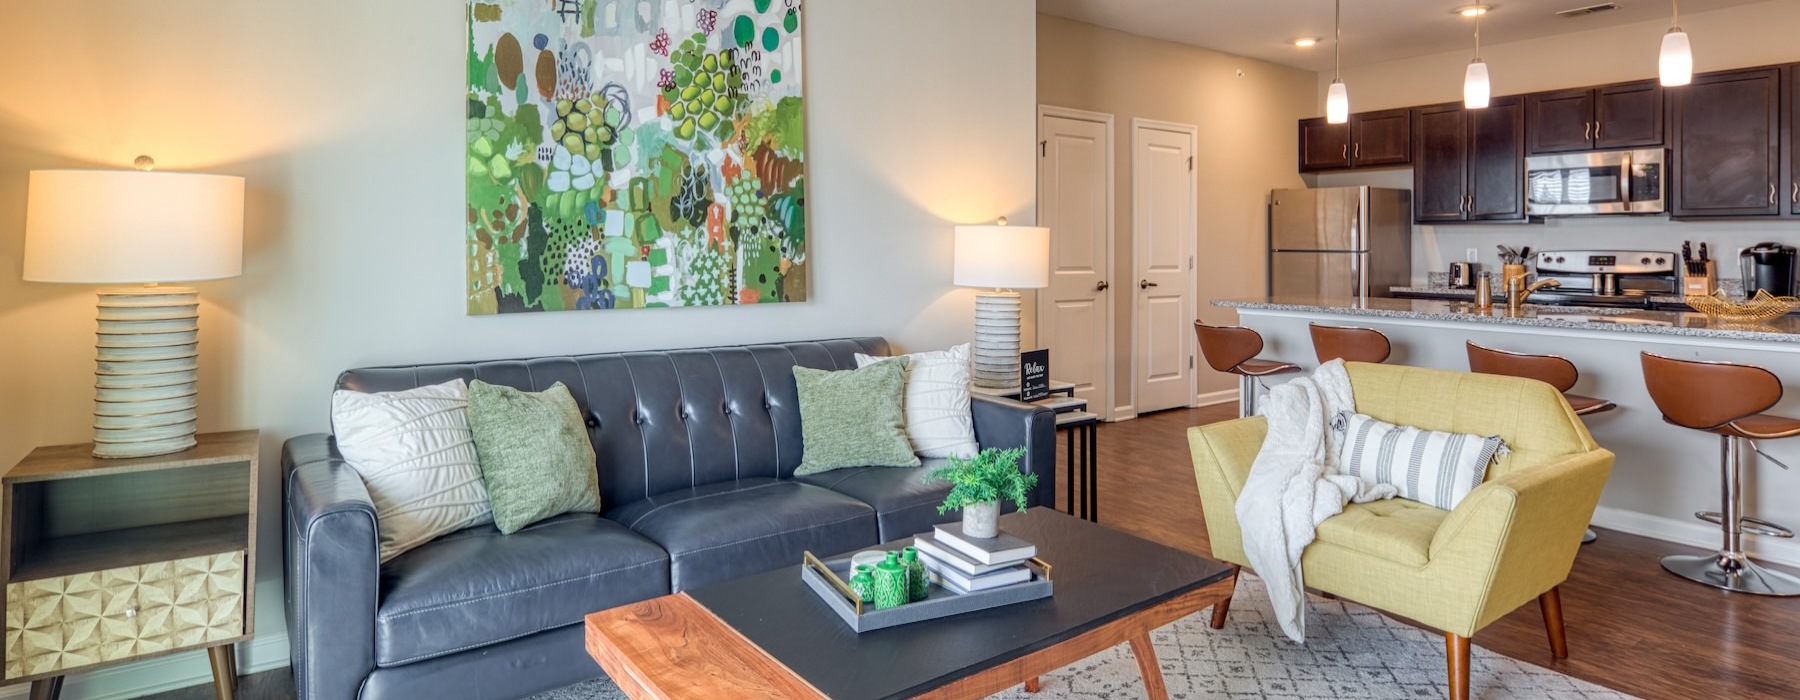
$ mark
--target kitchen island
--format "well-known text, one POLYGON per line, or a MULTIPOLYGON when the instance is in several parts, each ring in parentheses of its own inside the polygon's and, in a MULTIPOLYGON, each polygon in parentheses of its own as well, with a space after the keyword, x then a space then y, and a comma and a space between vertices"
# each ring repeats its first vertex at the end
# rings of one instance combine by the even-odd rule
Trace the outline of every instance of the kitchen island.
MULTIPOLYGON (((1466 341, 1494 349, 1564 356, 1576 364, 1582 376, 1573 393, 1613 400, 1620 409, 1590 416, 1585 421, 1598 442, 1619 456, 1594 523, 1600 526, 1713 549, 1721 542, 1718 527, 1693 518, 1694 511, 1719 510, 1719 443, 1716 437, 1665 423, 1644 387, 1639 354, 1649 352, 1674 358, 1739 362, 1768 368, 1787 382, 1800 383, 1800 317, 1788 316, 1760 324, 1725 322, 1698 313, 1619 308, 1527 305, 1514 314, 1498 303, 1492 309, 1477 309, 1472 302, 1389 298, 1273 297, 1215 301, 1213 305, 1237 309, 1242 324, 1264 335, 1264 358, 1317 366, 1307 324, 1369 327, 1388 335, 1394 348, 1388 363, 1467 371, 1466 341)), ((1788 473, 1769 460, 1750 455, 1745 467, 1746 513, 1792 527, 1800 527, 1800 474, 1788 473)), ((1771 561, 1800 565, 1800 547, 1788 541, 1744 535, 1751 553, 1771 561)), ((1800 438, 1760 442, 1764 451, 1789 464, 1800 465, 1800 438)), ((1800 417, 1800 397, 1791 394, 1769 412, 1800 417)), ((1275 384, 1300 374, 1266 379, 1275 384)))

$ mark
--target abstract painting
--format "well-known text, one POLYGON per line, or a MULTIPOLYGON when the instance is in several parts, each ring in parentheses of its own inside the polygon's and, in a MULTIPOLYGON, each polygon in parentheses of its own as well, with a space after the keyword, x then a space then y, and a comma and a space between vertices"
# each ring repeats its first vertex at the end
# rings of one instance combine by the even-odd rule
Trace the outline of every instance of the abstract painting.
POLYGON ((470 314, 756 304, 805 300, 808 294, 801 0, 469 0, 467 126, 467 307, 470 314))

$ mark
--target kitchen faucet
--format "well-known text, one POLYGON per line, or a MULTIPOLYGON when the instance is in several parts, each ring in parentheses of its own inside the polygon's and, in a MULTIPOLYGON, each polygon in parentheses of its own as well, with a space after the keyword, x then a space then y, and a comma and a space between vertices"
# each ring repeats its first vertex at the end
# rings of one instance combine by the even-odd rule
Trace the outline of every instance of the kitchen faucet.
POLYGON ((1506 279, 1506 300, 1508 311, 1514 313, 1518 312, 1531 294, 1545 287, 1557 288, 1562 284, 1554 278, 1545 278, 1533 283, 1527 287, 1524 283, 1524 276, 1517 276, 1506 279))

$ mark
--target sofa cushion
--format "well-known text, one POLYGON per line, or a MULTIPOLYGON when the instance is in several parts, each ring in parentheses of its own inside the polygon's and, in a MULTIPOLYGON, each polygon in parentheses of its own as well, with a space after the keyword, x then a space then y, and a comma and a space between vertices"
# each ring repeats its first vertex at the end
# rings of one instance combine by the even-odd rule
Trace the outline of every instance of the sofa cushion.
POLYGON ((536 522, 509 536, 490 525, 461 530, 408 551, 381 567, 381 598, 375 621, 375 662, 382 667, 401 665, 580 622, 588 613, 669 593, 668 555, 651 541, 612 521, 589 514, 569 514, 536 522))
POLYGON ((684 590, 800 563, 804 550, 825 557, 878 543, 875 510, 857 499, 809 484, 766 478, 752 478, 668 492, 610 510, 605 515, 660 544, 670 555, 670 582, 674 591, 684 590))
POLYGON ((946 515, 939 515, 936 508, 943 503, 951 487, 947 482, 925 478, 934 469, 945 465, 944 460, 929 460, 920 468, 869 467, 848 468, 807 476, 796 476, 795 480, 832 490, 866 503, 875 510, 880 542, 886 542, 930 531, 934 524, 959 520, 960 513, 953 511, 946 515))
POLYGON ((1424 566, 1429 560, 1430 545, 1437 530, 1449 512, 1418 502, 1396 498, 1363 504, 1348 504, 1343 512, 1322 522, 1317 529, 1316 540, 1410 566, 1424 566))

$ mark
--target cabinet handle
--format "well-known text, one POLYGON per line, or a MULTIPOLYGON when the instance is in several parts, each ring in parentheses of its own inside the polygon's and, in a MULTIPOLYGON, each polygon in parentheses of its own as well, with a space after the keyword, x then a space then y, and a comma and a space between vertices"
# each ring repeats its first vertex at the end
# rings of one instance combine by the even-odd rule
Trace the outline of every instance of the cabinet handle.
POLYGON ((1796 181, 1793 185, 1793 191, 1791 197, 1793 203, 1800 204, 1800 181, 1796 181))
POLYGON ((1584 122, 1584 139, 1593 139, 1593 122, 1584 122))
POLYGON ((1602 122, 1596 121, 1594 124, 1594 139, 1599 140, 1602 134, 1603 124, 1602 122))
POLYGON ((1360 159, 1360 143, 1356 143, 1354 147, 1354 152, 1353 157, 1359 159, 1360 159))
POLYGON ((1775 184, 1771 182, 1770 186, 1769 197, 1769 204, 1774 206, 1777 202, 1777 188, 1775 184))
POLYGON ((1350 157, 1349 148, 1349 144, 1345 144, 1343 147, 1342 157, 1347 159, 1350 157))

